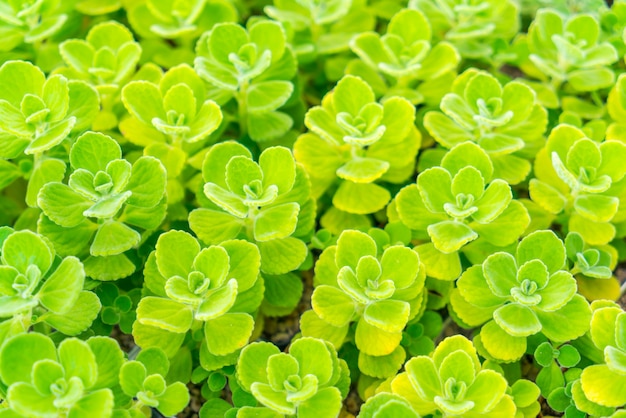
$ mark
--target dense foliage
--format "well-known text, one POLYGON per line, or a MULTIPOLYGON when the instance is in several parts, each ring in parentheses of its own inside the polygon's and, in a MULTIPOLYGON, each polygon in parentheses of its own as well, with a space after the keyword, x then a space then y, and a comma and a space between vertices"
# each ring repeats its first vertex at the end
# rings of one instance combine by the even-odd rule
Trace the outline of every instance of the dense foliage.
POLYGON ((135 418, 157 416, 248 418, 441 418, 626 417, 626 284, 617 277, 626 255, 626 0, 209 0, 0 0, 0 418, 135 418))

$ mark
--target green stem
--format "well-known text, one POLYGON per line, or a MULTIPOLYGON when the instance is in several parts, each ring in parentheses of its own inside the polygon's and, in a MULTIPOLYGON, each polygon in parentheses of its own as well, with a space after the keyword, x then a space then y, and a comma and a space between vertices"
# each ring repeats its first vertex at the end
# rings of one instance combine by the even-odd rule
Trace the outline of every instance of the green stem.
POLYGON ((240 131, 240 138, 244 138, 247 134, 247 90, 249 86, 249 81, 242 81, 239 91, 235 96, 238 104, 238 115, 240 131))

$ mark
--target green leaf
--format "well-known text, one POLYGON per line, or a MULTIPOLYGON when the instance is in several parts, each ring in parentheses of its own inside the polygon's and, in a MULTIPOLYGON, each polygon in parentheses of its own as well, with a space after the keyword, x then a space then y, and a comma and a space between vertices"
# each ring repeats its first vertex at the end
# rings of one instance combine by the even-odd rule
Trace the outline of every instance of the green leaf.
POLYGON ((537 318, 537 317, 529 307, 516 303, 511 303, 500 307, 494 311, 493 318, 498 325, 509 334, 516 337, 525 337, 536 334, 541 331, 541 324, 537 318))
POLYGON ((293 84, 289 81, 275 80, 256 83, 252 84, 247 91, 247 109, 251 114, 270 112, 275 110, 282 106, 289 98, 293 91, 293 84))
POLYGON ((195 319, 202 321, 212 320, 221 316, 231 309, 235 302, 237 295, 237 281, 234 279, 230 279, 225 285, 208 293, 200 306, 199 306, 195 315, 195 319))
POLYGON ((370 183, 379 178, 388 171, 390 166, 389 162, 373 158, 354 158, 338 168, 336 172, 337 176, 345 180, 348 180, 357 183, 370 183))
POLYGON ((152 207, 159 203, 165 194, 166 176, 166 172, 161 162, 153 157, 145 156, 140 158, 133 164, 132 173, 127 186, 127 190, 131 191, 132 193, 128 200, 129 204, 141 207, 152 207))
POLYGON ((557 342, 561 342, 575 339, 582 335, 589 330, 589 325, 591 318, 591 312, 588 304, 582 295, 575 294, 572 298, 565 306, 555 311, 550 312, 534 311, 542 325, 542 333, 551 340, 557 342), (565 328, 562 326, 563 322, 569 325, 565 328))
POLYGON ((65 335, 77 335, 89 328, 100 312, 101 306, 99 299, 93 292, 87 291, 82 291, 77 300, 70 310, 62 314, 48 313, 45 318, 45 322, 65 335))
POLYGON ((54 182, 61 182, 64 178, 66 166, 64 162, 60 160, 52 158, 47 158, 34 168, 29 180, 26 193, 26 203, 31 207, 37 207, 38 201, 38 194, 40 191, 46 184, 54 182))
POLYGON ((415 251, 420 255, 420 259, 426 268, 426 275, 439 280, 449 281, 457 279, 462 273, 461 263, 458 252, 447 254, 440 251, 431 243, 427 243, 415 247, 415 251))
POLYGON ((108 221, 100 225, 96 233, 90 248, 91 255, 98 256, 107 256, 120 254, 136 246, 140 242, 141 238, 140 233, 120 222, 114 221, 108 221))
POLYGON ((347 295, 342 291, 334 287, 322 285, 315 288, 311 300, 313 309, 321 319, 336 327, 341 327, 346 325, 352 320, 356 310, 355 302, 347 295))
POLYGON ((106 170, 107 164, 111 161, 122 158, 121 148, 115 140, 108 136, 98 132, 87 132, 79 137, 74 144, 70 152, 70 162, 73 168, 83 168, 93 173, 106 170))
POLYGON ((163 100, 160 92, 157 86, 147 81, 134 81, 123 87, 121 96, 124 105, 131 115, 138 119, 143 123, 151 126, 153 118, 158 118, 162 120, 167 120, 163 104, 163 100))
POLYGON ((82 382, 86 388, 91 388, 95 383, 97 379, 97 368, 96 359, 89 346, 86 342, 76 339, 66 339, 59 344, 58 351, 59 362, 63 367, 65 374, 65 378, 69 379, 73 377, 78 377, 82 382))
POLYGON ((407 302, 394 300, 379 300, 367 305, 363 313, 363 318, 369 324, 385 331, 393 333, 400 332, 405 327, 409 317, 410 311, 410 307, 407 302))
POLYGON ((10 385, 19 382, 30 382, 31 378, 31 372, 36 362, 47 359, 56 361, 57 357, 56 348, 50 338, 42 334, 34 333, 24 333, 16 336, 6 341, 0 354, 0 374, 4 383, 10 385))
POLYGON ((168 331, 175 333, 184 333, 190 329, 193 319, 191 308, 177 302, 163 298, 151 297, 142 298, 137 308, 137 319, 141 324, 153 326, 168 331))
POLYGON ((122 389, 126 395, 134 397, 143 390, 143 384, 147 374, 147 371, 144 365, 138 361, 129 361, 124 363, 120 370, 119 377, 119 382, 122 389))
POLYGON ((583 195, 577 197, 574 202, 574 207, 577 212, 583 216, 595 222, 607 222, 611 221, 618 211, 619 201, 616 197, 599 195, 583 195))
POLYGON ((261 269, 264 273, 277 275, 286 273, 297 269, 305 260, 307 253, 307 248, 305 242, 293 237, 286 237, 288 238, 276 239, 257 243, 261 256, 261 269))
POLYGON ((355 183, 348 181, 343 181, 340 185, 333 198, 333 205, 339 209, 350 213, 359 214, 368 214, 376 212, 384 208, 391 198, 389 191, 379 185, 371 183, 355 183))
POLYGON ((18 416, 25 416, 25 414, 31 414, 35 412, 44 416, 53 416, 57 413, 56 408, 53 403, 55 399, 54 395, 45 396, 39 393, 34 386, 23 383, 16 383, 10 387, 7 395, 7 399, 12 405, 12 409, 19 414, 18 416))
POLYGON ((275 239, 285 238, 291 235, 295 230, 298 219, 298 215, 300 208, 297 203, 287 203, 261 210, 254 221, 254 236, 257 241, 263 242, 275 239))
POLYGON ((96 359, 97 367, 97 373, 98 379, 92 387, 94 389, 113 387, 119 383, 119 372, 121 367, 124 362, 124 355, 118 343, 111 338, 96 336, 88 339, 87 342, 96 359))
POLYGON ((254 324, 254 320, 250 315, 243 313, 228 313, 205 322, 204 327, 207 345, 210 352, 216 355, 226 355, 244 347, 248 342, 253 330, 254 324))
POLYGON ((189 402, 190 396, 187 386, 181 382, 175 382, 167 387, 164 393, 158 397, 159 404, 157 408, 160 412, 167 416, 173 416, 182 411, 189 402))
POLYGON ((553 311, 561 308, 573 297, 577 289, 576 281, 570 273, 565 271, 559 271, 550 276, 548 283, 538 292, 541 296, 541 301, 536 305, 538 309, 545 311, 553 311))
POLYGON ((54 257, 53 249, 38 235, 30 231, 27 230, 23 231, 18 231, 13 233, 6 238, 2 246, 2 262, 15 268, 22 274, 26 274, 29 266, 34 265, 39 269, 41 276, 45 275, 51 267, 54 257))
POLYGON ((355 336, 355 341, 358 349, 362 352, 369 355, 376 356, 387 355, 393 352, 398 346, 402 338, 402 334, 400 332, 394 333, 385 331, 369 324, 362 318, 358 321, 355 336))
POLYGON ((592 365, 585 368, 582 373, 581 378, 582 388, 586 397, 591 401, 604 406, 613 407, 619 407, 626 404, 626 376, 614 373, 605 365, 592 365))
POLYGON ((480 335, 482 344, 489 354, 496 358, 505 362, 510 362, 518 360, 523 355, 526 350, 526 338, 513 336, 509 334, 504 330, 494 321, 489 321, 481 330, 480 335))
POLYGON ((492 221, 498 217, 505 210, 512 198, 511 188, 507 183, 499 179, 497 179, 489 185, 480 199, 476 203, 478 211, 471 215, 473 219, 480 223, 487 223, 492 221))
POLYGON ((566 258, 565 247, 562 241, 558 238, 554 232, 550 231, 536 231, 525 237, 520 243, 516 251, 516 260, 521 264, 534 259, 539 259, 545 264, 549 272, 553 273, 564 267, 566 258))
POLYGON ((183 231, 171 230, 159 236, 156 246, 156 262, 159 272, 166 278, 178 276, 186 279, 190 272, 195 258, 200 251, 200 246, 197 240, 189 234, 183 231), (175 253, 175 258, 171 255, 175 253))
POLYGON ((249 113, 247 122, 248 132, 251 138, 256 141, 267 141, 279 138, 292 128, 294 122, 290 115, 277 111, 265 113, 249 113))
POLYGON ((557 190, 548 184, 536 179, 531 179, 529 185, 529 192, 532 199, 536 202, 544 209, 551 213, 556 214, 560 213, 564 209, 567 202, 566 198, 557 190))
POLYGON ((465 224, 457 221, 445 221, 434 224, 431 224, 428 228, 428 233, 433 242, 435 248, 444 253, 449 254, 457 251, 469 242, 477 238, 478 234, 465 224))
POLYGON ((61 183, 52 182, 47 184, 40 190, 37 202, 47 217, 57 224, 63 227, 73 227, 78 225, 85 220, 84 211, 91 207, 92 203, 66 185, 61 183))
POLYGON ((219 211, 200 208, 192 211, 189 216, 189 223, 191 228, 202 241, 211 244, 218 244, 229 239, 236 238, 244 225, 243 220, 230 214, 219 211))
POLYGON ((64 259, 51 276, 47 279, 37 295, 42 305, 52 312, 60 314, 67 312, 76 302, 83 287, 85 273, 81 262, 75 257, 70 256, 64 259))
POLYGON ((332 98, 334 106, 334 110, 338 113, 342 112, 346 112, 351 115, 356 116, 360 113, 361 109, 368 104, 374 102, 375 98, 370 86, 360 78, 349 75, 342 78, 337 84, 334 89, 332 98))
POLYGON ((452 179, 449 172, 439 167, 435 167, 424 171, 418 176, 417 183, 419 190, 425 206, 432 212, 444 212, 444 205, 456 201, 451 193, 452 185, 452 179))

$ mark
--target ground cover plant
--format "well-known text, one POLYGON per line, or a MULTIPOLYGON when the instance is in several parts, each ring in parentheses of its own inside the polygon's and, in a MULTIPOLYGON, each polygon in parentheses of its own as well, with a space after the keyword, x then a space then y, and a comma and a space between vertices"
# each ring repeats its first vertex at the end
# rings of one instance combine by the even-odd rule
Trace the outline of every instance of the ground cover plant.
POLYGON ((68 0, 0 0, 0 418, 129 418, 152 417, 249 418, 441 418, 626 417, 626 0, 68 0))

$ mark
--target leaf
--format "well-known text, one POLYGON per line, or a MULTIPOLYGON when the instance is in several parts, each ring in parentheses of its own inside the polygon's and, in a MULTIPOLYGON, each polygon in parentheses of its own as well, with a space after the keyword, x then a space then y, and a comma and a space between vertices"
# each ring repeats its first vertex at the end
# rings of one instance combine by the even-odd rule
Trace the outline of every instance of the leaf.
POLYGON ((96 256, 108 256, 120 254, 136 246, 140 242, 141 238, 140 233, 120 222, 114 221, 108 221, 100 225, 96 233, 90 248, 91 255, 96 256))
POLYGON ((38 67, 29 62, 23 61, 6 61, 0 68, 0 84, 7 87, 2 91, 2 98, 6 100, 14 106, 18 108, 22 99, 26 94, 32 94, 37 96, 41 95, 43 86, 45 81, 45 75, 38 67))
POLYGON ((488 353, 494 357, 505 362, 510 362, 518 360, 523 355, 526 350, 526 337, 520 337, 512 336, 497 325, 495 321, 491 321, 483 326, 480 333, 481 341, 488 353))
POLYGON ((375 98, 370 86, 360 78, 349 75, 342 78, 337 84, 334 89, 332 98, 334 106, 334 110, 338 113, 345 112, 356 117, 365 105, 374 102, 375 98))
POLYGON ((287 237, 280 239, 275 239, 257 243, 261 256, 261 271, 268 274, 283 274, 297 269, 305 260, 307 253, 307 248, 303 241, 293 237, 287 237))
POLYGON ((415 251, 417 251, 420 256, 420 260, 426 268, 426 275, 439 280, 450 281, 457 279, 462 274, 461 261, 458 252, 454 252, 449 254, 444 253, 439 250, 431 243, 427 243, 415 247, 415 251))
POLYGON ((626 376, 614 373, 605 365, 592 365, 585 368, 581 376, 581 380, 582 388, 586 397, 591 401, 604 406, 615 407, 620 407, 626 403, 626 376))
POLYGON ((616 197, 611 196, 595 195, 588 194, 590 195, 582 195, 577 197, 574 202, 574 209, 582 216, 593 221, 602 223, 611 221, 618 211, 619 201, 616 197))
POLYGON ((93 390, 104 388, 113 387, 118 384, 119 378, 119 371, 125 360, 122 350, 116 341, 107 337, 96 336, 88 339, 87 342, 96 359, 97 369, 97 380, 92 387, 93 390))
POLYGON ((370 183, 379 178, 388 171, 390 166, 389 162, 373 158, 353 158, 345 164, 338 168, 336 172, 337 176, 345 180, 348 180, 357 183, 370 183))
POLYGON ((51 311, 58 314, 62 314, 68 311, 76 302, 83 287, 85 273, 82 265, 78 258, 70 256, 65 258, 53 273, 44 283, 37 295, 42 305, 51 311))
POLYGON ((5 239, 2 246, 2 262, 13 267, 23 274, 27 274, 28 267, 32 265, 37 266, 42 277, 46 274, 51 266, 54 258, 54 253, 52 249, 40 236, 30 231, 16 231, 5 239))
POLYGON ((359 350, 366 354, 374 356, 389 355, 399 346, 402 335, 400 332, 388 332, 368 324, 362 317, 357 324, 355 335, 355 342, 359 350))
POLYGON ((356 310, 355 302, 350 297, 340 290, 334 287, 324 285, 316 287, 311 299, 313 309, 318 316, 323 320, 336 327, 342 327, 346 325, 352 320, 356 310))
POLYGON ((59 144, 68 137, 76 122, 76 117, 70 117, 53 125, 41 135, 36 137, 36 138, 23 152, 28 155, 40 153, 49 150, 59 144))
POLYGON ((542 333, 551 340, 557 342, 562 342, 575 339, 582 335, 589 330, 589 325, 591 318, 591 312, 588 304, 582 295, 574 295, 566 305, 559 309, 551 312, 535 311, 542 325, 542 333), (562 325, 565 320, 568 325, 565 329, 562 325))
POLYGON ((145 124, 152 125, 152 119, 157 118, 163 120, 167 120, 163 104, 163 100, 160 92, 157 86, 147 81, 134 81, 123 87, 121 96, 124 105, 131 115, 138 119, 145 124))
POLYGON ((434 224, 431 224, 428 228, 428 233, 433 242, 435 248, 444 253, 449 254, 457 251, 469 242, 477 238, 478 234, 465 224, 457 221, 445 221, 434 224))
POLYGON ((166 172, 161 162, 153 157, 145 156, 140 158, 133 164, 132 173, 126 189, 132 193, 128 200, 129 204, 141 207, 152 207, 158 204, 165 194, 166 176, 166 172))
POLYGON ((79 137, 71 148, 70 155, 70 162, 73 168, 83 168, 94 174, 100 171, 106 170, 107 164, 111 161, 119 159, 123 156, 119 145, 115 140, 108 136, 98 132, 87 132, 79 137))
POLYGON ((181 382, 175 382, 168 386, 163 394, 158 397, 159 404, 157 408, 160 412, 167 416, 173 416, 182 411, 189 402, 190 396, 187 386, 181 382))
POLYGON ((471 215, 474 220, 481 223, 487 223, 492 221, 500 215, 505 210, 512 198, 511 188, 507 183, 499 179, 496 179, 489 185, 480 199, 476 203, 478 211, 471 215))
POLYGON ((216 355, 226 355, 244 347, 248 342, 253 330, 254 324, 254 320, 249 314, 241 313, 228 313, 205 322, 204 326, 205 336, 208 348, 210 352, 216 355))
POLYGON ((48 313, 45 318, 46 323, 60 332, 66 335, 77 335, 89 328, 97 316, 101 308, 101 304, 98 298, 93 292, 87 291, 82 291, 77 300, 70 310, 62 314, 48 313))
POLYGON ((189 215, 189 224, 193 232, 204 242, 208 244, 218 244, 226 240, 236 238, 244 225, 243 220, 225 212, 200 208, 192 211, 189 215))
POLYGON ((96 359, 89 346, 85 341, 74 339, 66 339, 59 344, 58 351, 59 362, 63 367, 65 374, 65 378, 69 379, 73 377, 78 377, 87 389, 94 385, 97 379, 97 368, 96 359))
POLYGON ((556 189, 544 182, 535 179, 531 179, 529 185, 529 192, 532 200, 539 204, 544 209, 553 214, 558 214, 564 209, 567 202, 566 198, 556 189))
POLYGON ((57 357, 56 348, 50 338, 42 334, 34 333, 24 333, 16 336, 6 341, 0 354, 0 374, 4 383, 10 385, 20 382, 30 382, 32 369, 38 361, 47 359, 56 361, 57 357))
POLYGON ((553 273, 564 267, 566 258, 565 247, 562 241, 558 238, 554 232, 550 231, 536 231, 525 237, 520 243, 516 251, 516 260, 521 264, 534 259, 539 259, 545 264, 549 272, 553 273))
POLYGON ((525 337, 536 334, 541 331, 541 324, 537 318, 537 317, 529 307, 516 303, 511 303, 502 306, 495 310, 493 314, 493 318, 498 325, 509 334, 516 337, 525 337))
POLYGON ((121 279, 129 276, 135 272, 136 266, 125 254, 116 254, 118 255, 102 256, 90 256, 86 258, 84 262, 85 272, 87 276, 99 281, 109 281, 121 279))
POLYGON ((253 114, 270 112, 275 110, 284 105, 291 95, 294 89, 293 84, 289 81, 277 80, 253 83, 247 91, 247 108, 249 112, 253 114))
POLYGON ((363 313, 363 318, 368 324, 388 332, 395 333, 403 330, 409 318, 410 308, 408 302, 393 300, 379 300, 367 305, 363 313))
POLYGON ((355 183, 348 181, 343 181, 340 185, 337 191, 333 197, 333 205, 339 209, 349 213, 360 214, 368 214, 376 212, 384 208, 391 198, 389 191, 379 185, 371 183, 355 183))
POLYGON ((273 112, 261 113, 248 113, 247 124, 248 133, 253 140, 262 142, 279 138, 292 128, 294 122, 292 118, 285 113, 277 111, 271 111, 273 112))
POLYGON ((271 147, 264 150, 259 157, 259 165, 263 174, 263 185, 267 187, 274 184, 278 189, 278 195, 289 192, 294 186, 296 178, 296 166, 293 155, 289 149, 284 147, 271 147))
POLYGON ((31 172, 26 192, 26 203, 31 207, 37 207, 38 203, 38 194, 45 184, 52 183, 61 182, 64 178, 66 166, 63 161, 53 158, 47 158, 34 168, 32 174, 31 172))
POLYGON ((298 219, 298 215, 300 208, 297 203, 287 203, 263 209, 262 209, 254 220, 254 237, 257 241, 262 242, 277 239, 285 238, 291 235, 295 230, 298 219))
POLYGON ((193 315, 190 307, 184 305, 174 301, 163 298, 151 297, 143 297, 137 307, 137 319, 141 324, 153 326, 168 331, 175 333, 184 333, 190 329, 193 319, 193 315))
POLYGON ((446 170, 439 167, 434 167, 424 171, 418 176, 417 185, 425 206, 432 212, 444 212, 444 205, 455 201, 451 191, 452 187, 452 179, 450 175, 446 170))
POLYGON ((220 317, 230 310, 234 304, 237 296, 237 282, 235 279, 231 279, 224 285, 207 293, 203 301, 198 308, 195 314, 195 319, 202 321, 209 321, 220 317))
POLYGON ((171 230, 161 235, 160 235, 156 245, 155 257, 159 272, 166 278, 177 276, 186 279, 189 274, 192 270, 193 263, 195 258, 200 251, 200 246, 197 240, 189 234, 183 231, 171 230), (171 256, 176 253, 175 257, 171 256))

